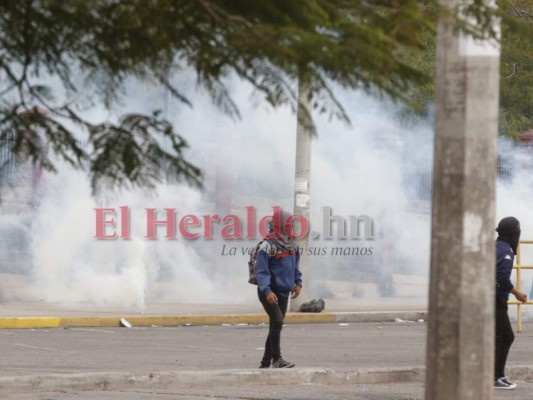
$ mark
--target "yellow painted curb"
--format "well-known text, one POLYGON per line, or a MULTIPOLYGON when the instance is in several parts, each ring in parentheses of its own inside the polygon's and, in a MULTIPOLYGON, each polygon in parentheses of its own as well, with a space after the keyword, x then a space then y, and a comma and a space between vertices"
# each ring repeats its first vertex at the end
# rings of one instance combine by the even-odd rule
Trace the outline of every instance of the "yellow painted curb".
POLYGON ((44 328, 52 328, 59 327, 61 318, 59 317, 5 317, 0 319, 0 329, 21 329, 44 328))
POLYGON ((249 324, 258 324, 268 322, 267 316, 258 314, 244 314, 242 315, 203 315, 181 316, 134 316, 125 318, 134 326, 152 326, 150 325, 162 326, 195 325, 210 325, 233 324, 238 324, 242 323, 249 324))
POLYGON ((289 313, 284 320, 285 323, 335 323, 337 316, 335 313, 289 313))
MULTIPOLYGON (((266 314, 243 314, 239 315, 202 315, 180 316, 124 316, 134 327, 159 326, 204 325, 241 324, 255 324, 268 323, 268 318, 266 314)), ((121 327, 120 321, 121 317, 115 316, 107 317, 0 317, 0 329, 23 329, 46 328, 87 327, 121 327)), ((294 323, 332 323, 336 322, 336 313, 288 313, 284 322, 289 324, 294 323)))
POLYGON ((60 327, 121 327, 120 317, 112 316, 107 317, 60 317, 60 327))

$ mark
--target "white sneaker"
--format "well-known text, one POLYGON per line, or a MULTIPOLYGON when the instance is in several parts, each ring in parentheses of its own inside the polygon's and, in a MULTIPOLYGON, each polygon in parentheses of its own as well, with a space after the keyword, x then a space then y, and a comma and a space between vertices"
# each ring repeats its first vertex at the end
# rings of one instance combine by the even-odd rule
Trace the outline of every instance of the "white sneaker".
POLYGON ((517 387, 517 384, 511 381, 506 377, 505 376, 501 378, 503 382, 504 382, 513 387, 513 389, 517 387))
POLYGON ((497 379, 494 384, 494 389, 498 389, 511 390, 515 389, 517 386, 516 384, 510 381, 505 377, 503 377, 497 379))

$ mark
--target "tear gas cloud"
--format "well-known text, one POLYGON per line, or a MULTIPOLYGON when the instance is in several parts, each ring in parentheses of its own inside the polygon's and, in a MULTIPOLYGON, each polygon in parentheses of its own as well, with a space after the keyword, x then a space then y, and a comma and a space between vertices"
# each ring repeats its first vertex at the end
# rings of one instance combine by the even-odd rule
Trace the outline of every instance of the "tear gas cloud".
MULTIPOLYGON (((533 193, 533 176, 531 172, 533 168, 533 149, 529 147, 521 147, 517 146, 509 140, 504 139, 500 141, 500 173, 501 177, 497 189, 497 221, 508 216, 514 216, 521 221, 521 240, 528 241, 533 241, 533 209, 531 201, 533 193)), ((529 298, 533 298, 533 270, 522 270, 521 275, 520 289, 525 292, 529 298)), ((520 246, 521 264, 533 266, 533 244, 524 244, 520 246)), ((526 306, 524 310, 524 317, 531 319, 533 315, 533 310, 526 306)), ((512 277, 513 282, 516 287, 516 272, 514 271, 512 277)), ((510 307, 512 314, 516 313, 516 307, 510 307)))
MULTIPOLYGON (((11 295, 13 300, 41 301, 68 306, 74 303, 87 303, 96 308, 120 308, 142 312, 150 303, 227 303, 246 304, 256 296, 255 289, 247 283, 247 251, 258 240, 163 240, 164 228, 158 228, 159 240, 145 240, 146 226, 145 208, 175 208, 179 218, 185 214, 243 214, 244 207, 254 205, 259 218, 269 214, 276 205, 292 211, 294 175, 296 118, 288 107, 274 110, 255 98, 248 84, 235 80, 230 83, 230 90, 243 116, 238 122, 220 112, 205 94, 196 91, 189 74, 175 77, 177 84, 194 100, 192 109, 168 99, 162 89, 145 83, 130 82, 122 106, 110 111, 95 107, 86 113, 93 120, 112 119, 126 111, 150 112, 155 109, 166 109, 169 119, 191 145, 185 156, 202 169, 205 176, 205 189, 201 191, 182 184, 162 184, 151 194, 139 189, 107 193, 95 198, 91 196, 88 178, 62 164, 59 175, 44 175, 38 205, 30 213, 3 213, 1 224, 5 233, 14 225, 27 243, 21 252, 28 255, 19 285, 11 295), (131 240, 95 240, 95 208, 125 206, 131 209, 131 240), (235 255, 224 254, 224 247, 237 249, 235 255)), ((338 87, 336 91, 351 120, 351 125, 317 116, 318 136, 313 143, 311 189, 311 230, 323 224, 322 206, 330 206, 334 214, 342 217, 367 215, 374 221, 375 240, 310 239, 306 283, 310 295, 342 300, 375 299, 379 298, 408 299, 421 306, 426 304, 429 271, 430 197, 433 134, 431 124, 402 123, 395 106, 359 92, 348 92, 338 87)), ((523 237, 533 238, 533 227, 528 227, 532 210, 527 206, 532 186, 522 161, 515 170, 513 178, 498 185, 498 218, 513 214, 522 221, 523 237)), ((508 145, 503 151, 506 158, 526 157, 508 145)))

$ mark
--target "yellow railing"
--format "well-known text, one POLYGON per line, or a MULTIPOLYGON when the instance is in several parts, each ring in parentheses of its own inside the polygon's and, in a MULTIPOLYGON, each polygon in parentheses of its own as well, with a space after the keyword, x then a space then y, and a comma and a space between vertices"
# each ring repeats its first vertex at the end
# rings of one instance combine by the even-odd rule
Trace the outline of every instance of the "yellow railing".
MULTIPOLYGON (((517 250, 516 261, 516 265, 512 268, 516 270, 516 284, 515 286, 517 290, 521 290, 521 270, 533 270, 533 265, 522 265, 521 254, 521 246, 527 244, 533 244, 533 240, 521 240, 517 250)), ((516 300, 512 300, 507 303, 513 305, 517 305, 517 331, 519 334, 522 330, 522 306, 526 304, 533 304, 532 300, 528 298, 528 300, 526 303, 522 303, 516 300)))

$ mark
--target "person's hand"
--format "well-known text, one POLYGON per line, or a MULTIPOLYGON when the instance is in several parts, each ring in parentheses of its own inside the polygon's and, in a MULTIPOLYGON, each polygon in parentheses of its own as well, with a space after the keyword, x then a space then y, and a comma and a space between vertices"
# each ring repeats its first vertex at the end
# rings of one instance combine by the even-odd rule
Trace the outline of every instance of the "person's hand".
POLYGON ((524 293, 519 291, 515 291, 517 292, 513 293, 518 301, 523 302, 521 303, 526 303, 527 301, 527 295, 524 293))
POLYGON ((270 304, 278 304, 278 299, 274 292, 270 292, 267 296, 267 302, 270 304))
POLYGON ((298 297, 299 295, 301 290, 301 286, 297 285, 295 285, 293 291, 291 292, 292 294, 291 299, 294 299, 298 297))

